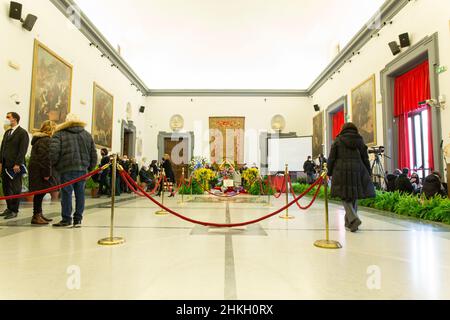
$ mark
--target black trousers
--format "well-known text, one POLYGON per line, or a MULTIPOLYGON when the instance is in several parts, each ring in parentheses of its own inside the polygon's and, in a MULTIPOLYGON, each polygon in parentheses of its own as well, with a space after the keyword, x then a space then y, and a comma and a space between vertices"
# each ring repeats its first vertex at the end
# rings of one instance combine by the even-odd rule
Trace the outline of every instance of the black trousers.
POLYGON ((108 195, 112 194, 111 193, 111 184, 109 174, 105 173, 107 174, 102 173, 100 177, 99 186, 99 194, 108 195))
POLYGON ((33 198, 33 214, 36 214, 43 213, 42 205, 45 194, 38 194, 40 195, 35 195, 33 198))
MULTIPOLYGON (((21 194, 22 190, 22 175, 16 175, 13 180, 7 175, 4 169, 3 168, 2 175, 3 194, 6 196, 21 194)), ((6 200, 7 204, 7 208, 11 211, 15 213, 19 213, 19 207, 20 199, 13 199, 11 200, 6 200)))

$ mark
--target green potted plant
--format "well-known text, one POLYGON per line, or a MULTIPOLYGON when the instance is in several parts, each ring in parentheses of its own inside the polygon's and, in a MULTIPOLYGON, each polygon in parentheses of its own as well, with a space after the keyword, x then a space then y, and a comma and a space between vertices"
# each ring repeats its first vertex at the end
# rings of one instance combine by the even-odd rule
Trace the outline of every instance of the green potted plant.
POLYGON ((92 177, 88 179, 86 183, 86 189, 90 190, 91 196, 94 198, 98 196, 99 188, 99 183, 95 182, 92 178, 92 177))

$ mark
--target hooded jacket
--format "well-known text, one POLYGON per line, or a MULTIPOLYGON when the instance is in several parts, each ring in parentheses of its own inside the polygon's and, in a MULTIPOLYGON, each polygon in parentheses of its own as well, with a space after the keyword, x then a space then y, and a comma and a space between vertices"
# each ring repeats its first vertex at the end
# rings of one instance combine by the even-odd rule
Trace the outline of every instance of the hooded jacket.
POLYGON ((72 171, 81 171, 86 173, 93 170, 95 168, 97 161, 97 150, 91 134, 84 129, 86 125, 85 123, 77 121, 70 121, 62 124, 57 127, 53 136, 50 142, 50 159, 53 166, 58 172, 60 174, 72 171))
POLYGON ((29 164, 29 190, 33 192, 49 188, 57 185, 57 182, 53 175, 53 173, 49 155, 50 143, 51 137, 44 133, 38 132, 33 135, 31 144, 32 146, 31 154, 29 164), (49 181, 44 179, 50 177, 49 181))
POLYGON ((333 143, 328 161, 328 175, 332 176, 331 193, 331 197, 339 198, 345 201, 352 201, 360 199, 371 198, 375 197, 375 189, 371 179, 371 168, 368 153, 368 149, 362 137, 356 129, 348 128, 343 130, 333 143))

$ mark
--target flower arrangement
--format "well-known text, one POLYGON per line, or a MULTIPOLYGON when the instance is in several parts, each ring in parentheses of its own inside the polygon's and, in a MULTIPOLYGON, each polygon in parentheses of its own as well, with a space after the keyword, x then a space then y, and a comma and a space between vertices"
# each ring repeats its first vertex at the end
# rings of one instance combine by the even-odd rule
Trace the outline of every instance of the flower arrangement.
POLYGON ((244 170, 242 174, 242 178, 246 180, 250 185, 260 176, 259 170, 256 168, 250 168, 245 170, 244 170))
POLYGON ((198 156, 192 158, 189 164, 189 168, 192 172, 197 170, 203 168, 207 167, 208 163, 206 158, 204 157, 198 156))
POLYGON ((218 173, 221 178, 224 179, 233 179, 233 175, 235 171, 234 168, 222 168, 218 173))
POLYGON ((210 181, 214 179, 216 176, 214 172, 210 169, 206 168, 201 168, 194 171, 194 178, 200 183, 201 183, 205 191, 209 190, 210 189, 209 185, 210 181))

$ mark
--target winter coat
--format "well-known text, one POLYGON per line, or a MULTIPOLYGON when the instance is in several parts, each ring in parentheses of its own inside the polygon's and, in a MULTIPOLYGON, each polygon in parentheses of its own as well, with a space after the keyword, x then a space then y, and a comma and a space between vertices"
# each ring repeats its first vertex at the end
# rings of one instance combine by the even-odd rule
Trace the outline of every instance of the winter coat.
POLYGON ((444 189, 441 181, 439 177, 433 174, 432 174, 428 176, 424 179, 422 191, 424 193, 427 198, 431 198, 435 196, 440 195, 444 197, 446 197, 445 189, 444 189))
POLYGON ((402 174, 396 179, 395 186, 395 191, 398 191, 402 193, 411 194, 414 192, 414 188, 409 178, 404 174, 402 174))
POLYGON ((44 133, 39 132, 35 134, 34 133, 31 144, 32 146, 31 154, 28 167, 29 173, 29 189, 31 192, 38 191, 50 188, 57 185, 58 183, 53 173, 49 155, 51 137, 44 133), (49 180, 45 180, 45 178, 49 177, 51 178, 49 180))
POLYGON ((131 163, 129 167, 129 174, 134 181, 137 181, 137 178, 139 174, 139 168, 138 164, 134 163, 135 164, 131 163))
POLYGON ((0 162, 4 168, 12 169, 16 165, 21 165, 25 164, 25 157, 28 150, 29 144, 29 136, 27 131, 19 126, 17 127, 12 135, 11 134, 12 129, 7 130, 4 135, 1 145, 0 150, 0 162))
POLYGON ((386 177, 387 184, 387 188, 386 191, 391 192, 395 192, 396 188, 396 181, 398 177, 399 176, 397 176, 393 174, 388 174, 386 177))
POLYGON ((304 164, 303 166, 304 172, 308 174, 312 174, 316 173, 315 166, 314 162, 307 160, 304 164))
POLYGON ((57 127, 55 133, 52 138, 50 144, 50 159, 52 164, 60 174, 72 171, 81 171, 86 173, 92 171, 95 167, 97 163, 97 150, 91 134, 87 132, 84 128, 86 124, 82 122, 69 121, 62 124, 57 127))
POLYGON ((176 182, 175 177, 170 160, 164 160, 162 164, 162 169, 163 167, 166 176, 169 182, 175 183, 176 182))
POLYGON ((363 140, 356 130, 350 128, 342 131, 333 144, 331 150, 328 160, 328 175, 332 176, 331 193, 331 197, 339 198, 345 201, 353 201, 359 199, 371 198, 375 197, 375 189, 371 177, 371 169, 368 154, 368 149, 363 140))

